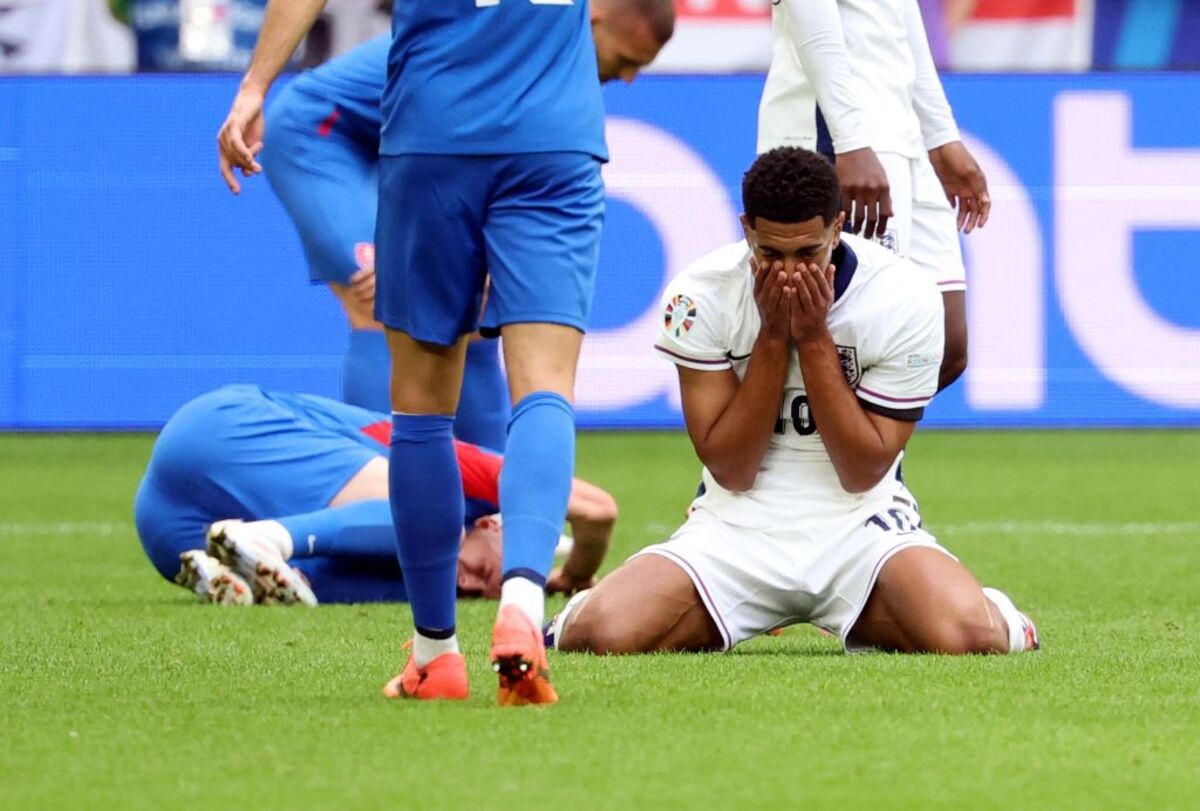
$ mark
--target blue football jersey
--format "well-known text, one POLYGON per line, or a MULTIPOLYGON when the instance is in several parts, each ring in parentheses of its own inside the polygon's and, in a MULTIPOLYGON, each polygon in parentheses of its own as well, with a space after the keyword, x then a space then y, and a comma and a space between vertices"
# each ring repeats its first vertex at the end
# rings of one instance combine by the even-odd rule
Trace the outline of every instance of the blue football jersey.
POLYGON ((354 116, 357 126, 373 134, 376 140, 381 126, 380 105, 386 79, 388 54, 391 38, 387 35, 381 35, 314 69, 305 72, 295 79, 291 86, 313 97, 321 99, 354 116))
POLYGON ((586 0, 395 0, 387 80, 382 102, 383 124, 381 155, 427 154, 498 155, 543 152, 583 152, 606 160, 602 98, 586 0))

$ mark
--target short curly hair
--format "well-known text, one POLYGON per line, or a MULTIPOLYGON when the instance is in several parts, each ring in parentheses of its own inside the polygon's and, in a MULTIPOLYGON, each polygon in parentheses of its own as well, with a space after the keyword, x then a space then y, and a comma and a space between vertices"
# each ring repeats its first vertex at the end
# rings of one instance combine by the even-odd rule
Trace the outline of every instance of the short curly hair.
POLYGON ((826 226, 835 220, 841 208, 839 184, 833 167, 825 157, 812 151, 796 147, 779 147, 760 155, 744 175, 742 186, 743 210, 752 227, 758 217, 780 223, 798 223, 820 216, 826 226))

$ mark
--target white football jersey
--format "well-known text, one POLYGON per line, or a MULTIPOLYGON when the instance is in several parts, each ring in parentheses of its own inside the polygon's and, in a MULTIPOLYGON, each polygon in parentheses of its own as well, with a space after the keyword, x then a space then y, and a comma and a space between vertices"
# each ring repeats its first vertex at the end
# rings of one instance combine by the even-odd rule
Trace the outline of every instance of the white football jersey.
MULTIPOLYGON (((934 146, 922 138, 922 123, 913 101, 918 66, 909 39, 912 24, 919 25, 919 10, 911 8, 917 0, 836 0, 836 18, 829 24, 821 17, 833 14, 833 0, 781 0, 772 4, 773 56, 759 108, 758 153, 780 146, 800 146, 811 150, 843 152, 868 146, 879 152, 891 152, 915 159, 934 146), (796 46, 796 15, 807 15, 801 30, 811 27, 827 31, 835 29, 839 20, 851 75, 830 85, 818 113, 818 91, 796 46), (862 112, 852 116, 845 108, 851 105, 862 112), (856 134, 846 129, 862 129, 856 134), (915 23, 908 15, 917 14, 915 23)), ((915 44, 937 88, 927 87, 922 93, 933 98, 919 106, 930 118, 930 129, 949 128, 949 133, 926 133, 932 140, 955 140, 958 135, 931 61, 926 65, 928 46, 923 30, 912 34, 922 39, 915 44)), ((828 59, 823 48, 814 48, 808 59, 828 59)))
MULTIPOLYGON (((902 420, 917 421, 936 392, 943 351, 943 313, 941 296, 929 275, 887 249, 846 234, 834 253, 836 298, 828 315, 828 327, 840 355, 846 380, 865 408, 902 420)), ((883 480, 869 493, 851 494, 842 488, 809 407, 797 352, 793 346, 779 419, 754 487, 741 494, 722 489, 706 468, 703 473, 705 492, 694 503, 729 524, 764 529, 794 526, 798 519, 835 521, 896 492, 899 457, 883 480)), ((664 295, 662 327, 655 343, 655 352, 679 366, 700 370, 732 369, 743 379, 761 323, 754 297, 748 244, 742 241, 718 249, 691 265, 669 284, 664 295)))

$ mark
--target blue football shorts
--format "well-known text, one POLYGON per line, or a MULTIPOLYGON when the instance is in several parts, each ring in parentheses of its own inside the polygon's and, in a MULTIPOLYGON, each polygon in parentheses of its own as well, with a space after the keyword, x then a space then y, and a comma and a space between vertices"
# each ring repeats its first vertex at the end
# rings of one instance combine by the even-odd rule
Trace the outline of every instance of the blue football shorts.
POLYGON ((264 147, 260 157, 265 175, 298 231, 309 266, 311 282, 347 284, 351 275, 361 269, 374 266, 374 238, 378 196, 378 132, 372 138, 368 128, 356 126, 352 114, 289 85, 274 99, 266 114, 264 147))
POLYGON ((419 340, 448 346, 475 329, 494 330, 512 323, 555 323, 585 331, 592 299, 604 208, 604 188, 598 159, 585 153, 565 152, 506 155, 417 155, 383 156, 380 160, 380 198, 375 242, 377 265, 376 319, 419 340), (486 312, 479 313, 484 282, 490 273, 491 283, 486 312))
POLYGON ((373 458, 384 455, 331 429, 320 427, 263 396, 254 386, 228 386, 190 401, 170 419, 156 441, 148 467, 135 499, 135 522, 145 552, 162 575, 170 579, 179 570, 179 553, 204 547, 204 533, 209 523, 228 518, 255 520, 301 514, 325 508, 350 479, 373 458))

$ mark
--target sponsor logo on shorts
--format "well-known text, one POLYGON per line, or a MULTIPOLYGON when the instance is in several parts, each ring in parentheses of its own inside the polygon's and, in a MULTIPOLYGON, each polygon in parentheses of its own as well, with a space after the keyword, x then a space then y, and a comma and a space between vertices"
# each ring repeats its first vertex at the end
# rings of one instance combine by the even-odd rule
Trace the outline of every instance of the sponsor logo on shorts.
POLYGON ((853 387, 857 385, 862 376, 858 361, 856 347, 837 345, 837 348, 842 369, 845 378, 849 386, 853 387))
POLYGON ((354 254, 356 263, 359 270, 373 270, 375 266, 375 247, 373 243, 361 242, 354 245, 354 254))
POLYGON ((690 330, 694 323, 697 315, 697 305, 692 299, 685 295, 680 294, 675 296, 666 306, 664 314, 664 330, 676 337, 681 337, 690 330))

